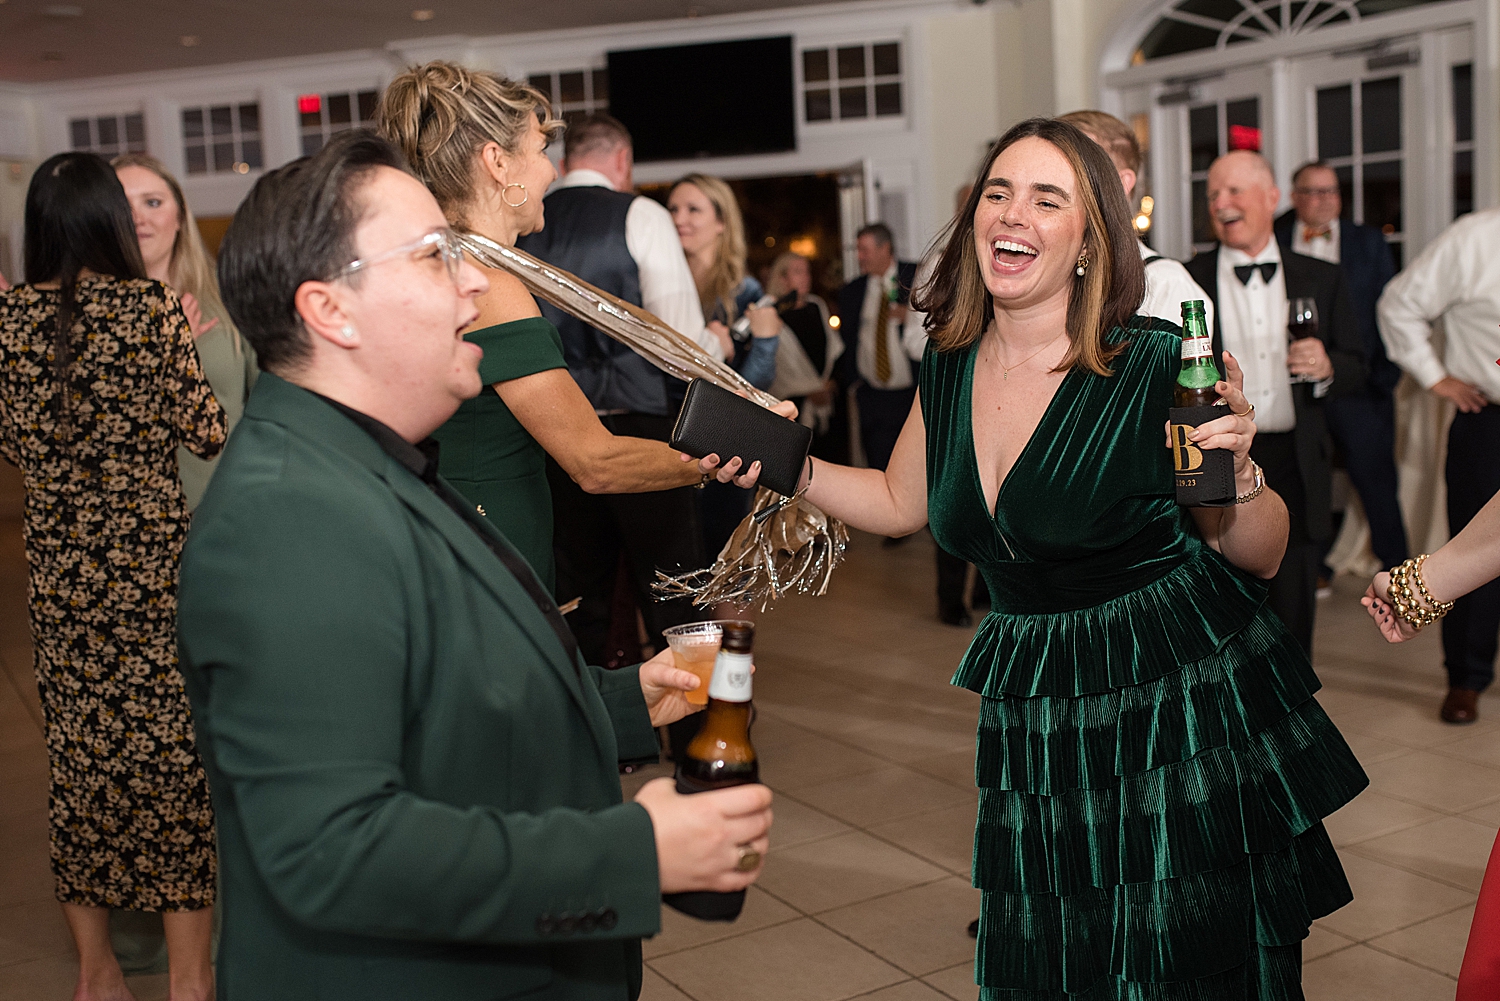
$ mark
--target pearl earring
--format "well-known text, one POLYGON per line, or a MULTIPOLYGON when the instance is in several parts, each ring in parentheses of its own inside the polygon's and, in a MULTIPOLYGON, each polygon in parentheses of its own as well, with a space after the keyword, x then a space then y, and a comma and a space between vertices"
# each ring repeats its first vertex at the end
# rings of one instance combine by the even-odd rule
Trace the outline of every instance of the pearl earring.
POLYGON ((346 324, 341 329, 340 333, 345 340, 353 340, 355 336, 355 331, 352 325, 346 324))
POLYGON ((1075 274, 1081 277, 1085 275, 1090 261, 1085 253, 1078 260, 1075 270, 1075 274))

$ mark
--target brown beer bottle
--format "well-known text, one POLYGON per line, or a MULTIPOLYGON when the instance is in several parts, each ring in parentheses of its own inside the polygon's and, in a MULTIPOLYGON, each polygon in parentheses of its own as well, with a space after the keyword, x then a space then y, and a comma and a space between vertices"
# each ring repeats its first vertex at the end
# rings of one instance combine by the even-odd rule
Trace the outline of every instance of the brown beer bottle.
MULTIPOLYGON (((676 780, 678 793, 691 794, 758 782, 758 760, 749 733, 752 716, 751 653, 755 626, 749 622, 725 623, 720 651, 715 662, 703 727, 686 748, 678 764, 676 780)), ((733 921, 743 908, 745 890, 729 893, 698 891, 662 895, 664 902, 678 910, 703 920, 733 921)))
POLYGON ((1220 401, 1214 387, 1219 380, 1219 371, 1213 358, 1212 341, 1206 326, 1205 307, 1202 299, 1182 302, 1182 343, 1181 366, 1174 393, 1174 406, 1179 407, 1210 406, 1220 401))

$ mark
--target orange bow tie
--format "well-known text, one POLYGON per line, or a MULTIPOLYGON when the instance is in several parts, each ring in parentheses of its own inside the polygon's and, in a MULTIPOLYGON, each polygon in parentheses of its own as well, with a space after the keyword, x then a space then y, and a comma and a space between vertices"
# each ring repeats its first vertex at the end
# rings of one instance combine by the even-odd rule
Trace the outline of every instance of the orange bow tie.
POLYGON ((1310 242, 1315 239, 1320 238, 1331 237, 1331 226, 1326 226, 1319 228, 1315 228, 1308 226, 1304 226, 1302 233, 1303 242, 1310 242))

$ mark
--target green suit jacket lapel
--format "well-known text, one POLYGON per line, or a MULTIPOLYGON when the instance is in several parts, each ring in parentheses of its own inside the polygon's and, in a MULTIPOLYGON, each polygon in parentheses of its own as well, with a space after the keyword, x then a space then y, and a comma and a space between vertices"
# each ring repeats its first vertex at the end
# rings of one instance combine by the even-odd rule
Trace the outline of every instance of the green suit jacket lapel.
MULTIPOLYGON (((258 391, 247 410, 247 416, 259 416, 287 426, 293 432, 338 451, 365 466, 397 495, 411 512, 443 536, 457 556, 511 614, 565 686, 582 713, 601 752, 605 751, 598 728, 611 725, 592 710, 581 689, 581 665, 569 659, 560 641, 530 595, 467 524, 430 488, 386 453, 368 433, 312 393, 265 372, 260 381, 274 381, 258 391)), ((441 478, 438 486, 460 500, 465 519, 508 548, 510 543, 441 478)))

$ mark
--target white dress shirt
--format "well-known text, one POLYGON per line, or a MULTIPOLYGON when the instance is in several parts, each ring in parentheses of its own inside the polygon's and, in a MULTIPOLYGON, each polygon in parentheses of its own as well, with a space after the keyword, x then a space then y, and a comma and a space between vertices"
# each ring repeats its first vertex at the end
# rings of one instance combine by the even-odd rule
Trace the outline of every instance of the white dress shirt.
POLYGON ((1388 356, 1417 380, 1426 389, 1450 375, 1477 388, 1492 403, 1500 403, 1500 289, 1500 208, 1468 214, 1453 223, 1387 285, 1376 307, 1380 331, 1388 356), (1432 323, 1442 316, 1446 345, 1441 360, 1431 345, 1432 323))
MULTIPOLYGON (((706 329, 697 290, 670 213, 658 201, 638 195, 628 209, 626 219, 626 245, 638 268, 643 308, 695 342, 717 360, 724 359, 721 341, 706 329)), ((613 189, 610 182, 601 172, 583 168, 570 171, 555 184, 553 190, 578 186, 597 186, 613 189)))
POLYGON ((1219 316, 1224 348, 1234 355, 1244 373, 1244 395, 1256 409, 1257 430, 1268 433, 1289 432, 1295 428, 1296 418, 1287 363, 1288 309, 1284 270, 1278 243, 1273 237, 1255 258, 1228 246, 1220 245, 1218 269, 1219 316), (1257 270, 1247 283, 1241 283, 1233 269, 1237 266, 1275 262, 1278 268, 1268 284, 1257 270))
MULTIPOLYGON (((1145 267, 1146 294, 1136 314, 1167 320, 1180 326, 1182 322, 1181 303, 1197 299, 1204 302, 1206 327, 1210 332, 1214 329, 1214 302, 1191 276, 1183 264, 1175 260, 1163 257, 1145 267)), ((1138 241, 1142 260, 1158 255, 1144 243, 1138 241)))
POLYGON ((905 321, 897 319, 897 305, 893 302, 887 329, 879 334, 886 337, 891 376, 883 381, 876 378, 876 334, 873 330, 878 312, 880 299, 897 280, 898 269, 894 261, 882 276, 868 276, 860 318, 856 355, 856 369, 863 380, 873 388, 897 390, 913 386, 911 367, 905 359, 920 360, 927 344, 927 334, 922 325, 926 315, 908 307, 905 321))
POLYGON ((1294 217, 1292 249, 1296 253, 1316 258, 1336 265, 1340 263, 1340 221, 1336 217, 1328 225, 1329 231, 1327 235, 1319 236, 1310 241, 1304 239, 1305 225, 1294 217))

